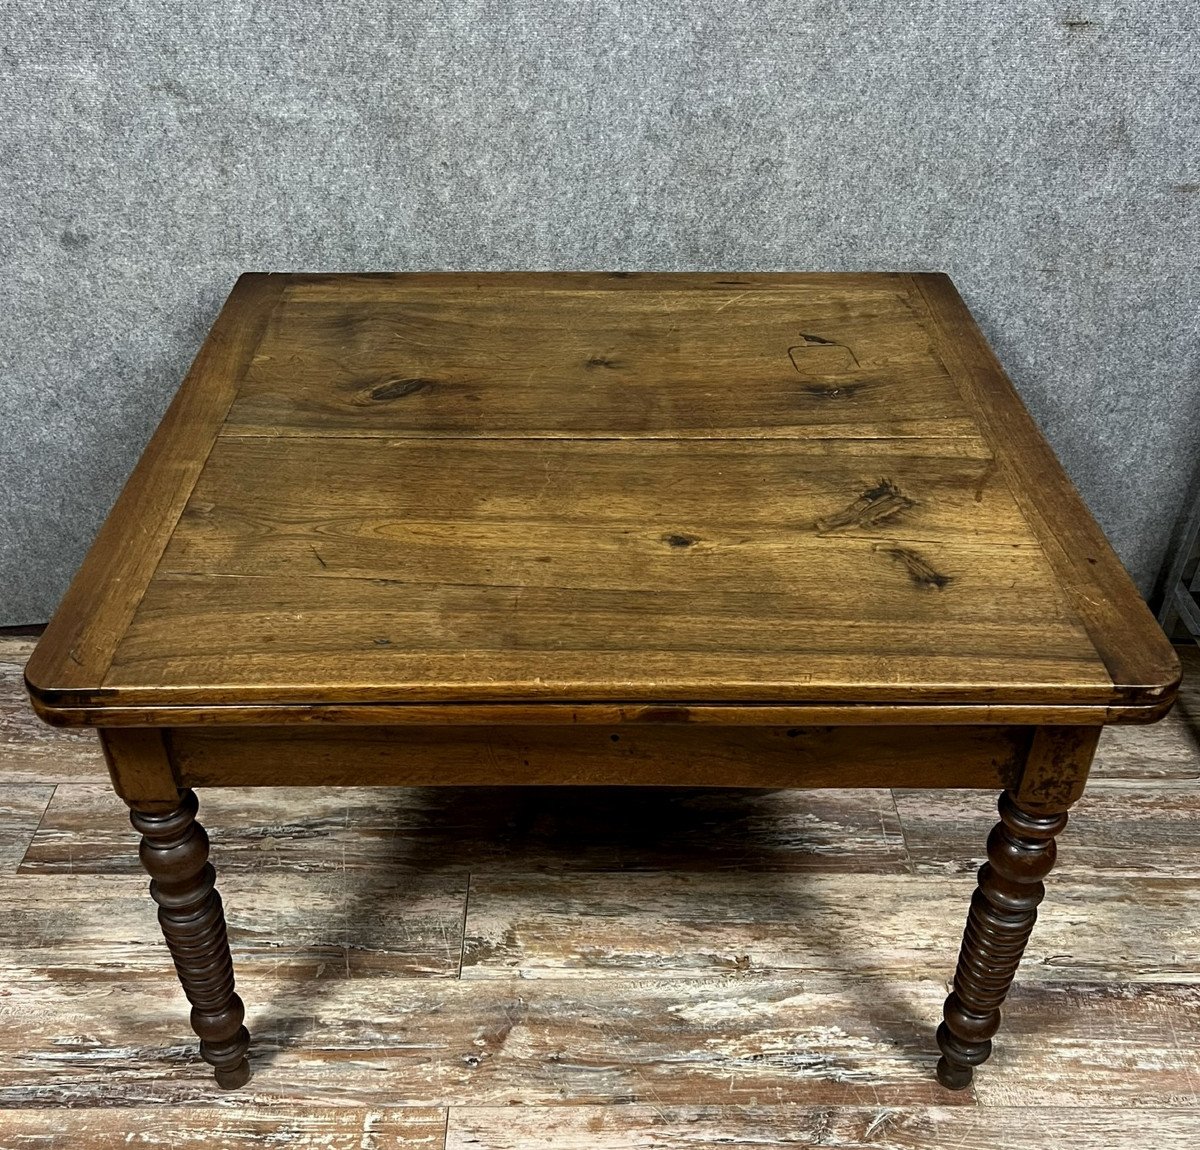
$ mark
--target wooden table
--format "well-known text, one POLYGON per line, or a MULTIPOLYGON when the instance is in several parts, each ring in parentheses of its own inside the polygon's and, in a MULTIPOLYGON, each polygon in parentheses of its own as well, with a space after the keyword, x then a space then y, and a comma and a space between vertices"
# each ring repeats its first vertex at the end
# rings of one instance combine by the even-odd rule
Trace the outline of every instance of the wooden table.
POLYGON ((1174 654, 982 338, 944 275, 637 275, 625 274, 249 275, 242 277, 27 667, 33 705, 49 723, 98 727, 117 792, 127 803, 202 1050, 223 1087, 246 1082, 248 1038, 194 789, 206 785, 611 784, 764 787, 972 787, 1002 792, 938 1039, 942 1084, 962 1089, 990 1047, 1071 805, 1080 797, 1103 724, 1155 721, 1172 705, 1180 668, 1174 654))

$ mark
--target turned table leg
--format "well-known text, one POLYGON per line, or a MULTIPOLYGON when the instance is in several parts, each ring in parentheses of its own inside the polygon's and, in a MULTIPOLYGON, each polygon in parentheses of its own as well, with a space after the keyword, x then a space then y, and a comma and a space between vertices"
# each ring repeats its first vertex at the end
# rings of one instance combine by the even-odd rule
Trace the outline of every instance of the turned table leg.
POLYGON ((244 1006, 234 989, 234 975, 221 899, 215 888, 215 870, 208 861, 209 845, 206 833, 196 819, 198 804, 194 791, 183 790, 178 808, 167 813, 131 808, 131 823, 142 835, 139 858, 151 876, 150 894, 160 908, 158 918, 185 992, 192 1005, 191 1025, 200 1038, 201 1056, 214 1067, 216 1080, 223 1088, 235 1088, 247 1083, 251 1073, 246 1057, 250 1038, 243 1024, 244 1006))
POLYGON ((1007 791, 999 800, 1000 821, 991 832, 987 846, 988 860, 979 871, 951 993, 944 1004, 944 1019, 936 1034, 942 1055, 937 1067, 937 1079, 949 1089, 963 1089, 971 1083, 974 1068, 991 1056, 991 1039, 1000 1026, 1000 1007, 1009 990, 1034 925, 1045 890, 1042 880, 1053 867, 1056 854, 1055 838, 1067 824, 1067 813, 1034 813, 1020 808, 1007 791))

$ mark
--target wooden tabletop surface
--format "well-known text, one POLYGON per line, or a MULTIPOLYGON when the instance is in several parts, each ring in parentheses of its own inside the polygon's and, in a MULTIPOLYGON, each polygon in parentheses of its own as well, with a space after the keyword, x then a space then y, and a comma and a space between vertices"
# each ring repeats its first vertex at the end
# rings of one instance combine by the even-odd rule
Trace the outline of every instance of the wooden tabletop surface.
POLYGON ((55 722, 258 721, 273 707, 353 720, 415 706, 560 708, 720 707, 939 708, 939 721, 978 722, 1012 707, 1040 722, 1153 719, 1171 700, 1180 670, 1173 652, 983 340, 949 279, 938 275, 524 274, 244 275, 26 669, 38 710, 55 722))

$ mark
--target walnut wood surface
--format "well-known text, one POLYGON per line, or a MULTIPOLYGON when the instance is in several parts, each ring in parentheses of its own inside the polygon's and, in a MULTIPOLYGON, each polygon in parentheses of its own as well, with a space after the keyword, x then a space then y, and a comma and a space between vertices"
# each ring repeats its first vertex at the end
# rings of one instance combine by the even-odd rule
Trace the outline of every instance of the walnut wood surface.
POLYGON ((1082 705, 926 704, 918 706, 901 702, 874 704, 709 704, 597 703, 553 704, 523 703, 449 704, 231 704, 214 707, 175 705, 98 706, 41 708, 35 699, 33 712, 22 703, 21 710, 31 722, 35 713, 53 727, 66 728, 111 728, 154 727, 303 726, 334 724, 384 728, 394 726, 580 726, 626 724, 659 724, 707 726, 918 726, 959 725, 994 726, 1039 725, 1096 727, 1099 723, 1152 722, 1168 714, 1175 700, 1168 698, 1155 707, 1092 706, 1082 705))
POLYGON ((892 275, 566 275, 244 276, 26 672, 43 715, 104 725, 103 710, 167 726, 166 705, 215 722, 260 722, 237 708, 373 706, 404 722, 403 706, 622 705, 959 706, 955 722, 979 722, 989 707, 1018 706, 1053 723, 1053 708, 1091 709, 1093 723, 1156 718, 1170 701, 1179 671, 1174 656, 944 277, 892 275))
POLYGON ((500 782, 528 785, 620 785, 819 788, 833 786, 956 786, 1000 790, 1025 777, 1033 730, 1020 727, 697 727, 652 724, 637 727, 561 726, 512 727, 269 728, 175 729, 167 734, 170 761, 183 786, 236 785, 251 780, 260 785, 491 785, 500 782))

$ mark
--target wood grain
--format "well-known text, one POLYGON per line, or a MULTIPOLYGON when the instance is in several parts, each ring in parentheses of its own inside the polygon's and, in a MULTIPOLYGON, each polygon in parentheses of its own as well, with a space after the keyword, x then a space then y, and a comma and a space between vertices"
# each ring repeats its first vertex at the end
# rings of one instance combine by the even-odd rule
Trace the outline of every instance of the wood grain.
POLYGON ((1087 727, 1042 725, 1035 730, 1026 755, 1018 784, 1010 788, 1012 798, 1030 815, 1060 815, 1074 805, 1083 793, 1102 731, 1100 726, 1087 727))
POLYGON ((664 278, 615 291, 601 280, 561 275, 522 285, 488 276, 312 283, 295 281, 264 337, 228 423, 226 434, 380 437, 447 435, 549 437, 971 436, 975 431, 969 414, 913 312, 902 279, 785 281, 751 286, 664 278))
MULTIPOLYGON (((873 704, 812 703, 808 704, 552 703, 392 703, 225 704, 209 707, 170 703, 45 708, 35 699, 32 708, 43 721, 68 731, 78 728, 183 727, 316 727, 332 724, 362 727, 590 726, 680 724, 727 727, 783 726, 787 727, 942 726, 1094 726, 1099 722, 1146 725, 1150 709, 1144 706, 1065 704, 907 704, 901 701, 873 704)), ((1170 711, 1173 700, 1156 707, 1160 718, 1170 711)))
MULTIPOLYGON (((258 726, 333 722, 351 725, 546 725, 682 723, 724 726, 754 726, 950 724, 1029 725, 1049 720, 1054 725, 1093 725, 1098 719, 1097 708, 1084 706, 930 705, 918 708, 902 704, 774 706, 712 705, 665 707, 652 705, 588 704, 407 705, 403 707, 371 705, 225 706, 220 709, 152 706, 141 707, 57 708, 46 716, 58 725, 42 723, 23 695, 22 671, 35 640, 0 638, 0 768, 12 782, 85 781, 109 776, 95 734, 75 727, 166 725, 220 726, 225 722, 258 726)), ((1179 648, 1179 654, 1188 674, 1181 684, 1178 705, 1153 727, 1105 727, 1093 773, 1129 779, 1175 775, 1199 777, 1192 750, 1198 745, 1193 731, 1200 714, 1200 648, 1179 648)), ((1120 724, 1123 710, 1119 705, 1105 709, 1104 722, 1120 724)))
POLYGON ((550 443, 532 450, 523 442, 252 441, 218 445, 104 684, 127 702, 199 697, 194 684, 212 683, 209 702, 422 699, 560 698, 806 700, 1039 701, 1112 698, 1111 683, 1003 484, 989 486, 991 459, 943 457, 940 440, 922 454, 838 445, 714 443, 550 443), (879 469, 911 502, 900 516, 835 527, 822 525, 878 484, 879 469), (272 673, 300 674, 303 665, 318 676, 282 697, 272 673))
MULTIPOLYGON (((410 705, 400 706, 318 704, 305 706, 229 705, 217 709, 149 705, 142 707, 57 708, 42 717, 57 725, 48 728, 21 697, 21 671, 33 641, 22 639, 21 649, 0 664, 0 765, 11 781, 32 782, 82 781, 108 777, 99 743, 87 727, 158 725, 285 725, 330 722, 352 725, 559 725, 679 722, 709 725, 920 725, 941 724, 1026 725, 1039 723, 1093 725, 1101 718, 1110 725, 1145 718, 1146 708, 1112 705, 1102 711, 1086 706, 929 705, 915 708, 902 703, 848 706, 835 704, 792 706, 699 705, 664 707, 651 704, 410 705)), ((1181 684, 1178 708, 1167 710, 1158 725, 1132 728, 1106 726, 1092 773, 1112 777, 1200 777, 1192 752, 1198 745, 1194 732, 1200 712, 1199 689, 1200 649, 1179 648, 1180 659, 1189 672, 1181 684)))
POLYGON ((387 440, 301 439, 291 442, 219 438, 163 557, 161 572, 263 575, 302 565, 305 572, 367 577, 407 576, 410 582, 449 580, 446 563, 461 550, 464 583, 487 558, 500 568, 550 555, 554 562, 525 572, 533 586, 577 579, 579 588, 644 584, 647 575, 662 573, 666 587, 723 585, 721 559, 735 564, 727 578, 770 575, 792 590, 804 584, 788 561, 799 547, 805 560, 837 564, 840 552, 863 553, 862 542, 919 542, 1038 547, 982 440, 921 442, 657 441, 387 440), (605 558, 614 569, 605 576, 586 563, 586 556, 605 558), (258 477, 251 491, 238 488, 248 473, 258 477))
POLYGON ((100 740, 109 768, 113 790, 131 807, 146 812, 156 811, 164 814, 177 808, 181 789, 179 772, 169 757, 166 733, 160 728, 134 728, 130 729, 107 729, 99 732, 100 740))
MULTIPOLYGON (((340 869, 269 869, 265 858, 250 875, 226 864, 223 851, 215 850, 230 941, 236 956, 238 977, 255 970, 299 980, 370 977, 451 978, 459 974, 468 880, 465 873, 425 874, 387 873, 379 863, 375 871, 340 869)), ((140 873, 93 874, 85 870, 55 872, 55 877, 3 879, 0 885, 6 924, 0 943, 4 960, 37 977, 65 985, 107 981, 115 994, 123 987, 134 989, 141 976, 170 971, 170 962, 140 873)), ((128 852, 136 863, 136 838, 128 852)))
POLYGON ((929 700, 968 701, 981 695, 1013 701, 1111 697, 1111 683, 989 458, 944 457, 940 440, 924 451, 819 445, 720 443, 548 443, 533 451, 522 441, 219 441, 105 682, 127 702, 197 695, 195 683, 213 683, 208 701, 380 699, 376 681, 392 700, 522 698, 929 700), (880 483, 872 468, 907 495, 903 513, 824 526, 880 483), (305 664, 313 677, 282 697, 271 670, 297 675, 305 664))
MULTIPOLYGON (((780 1102, 838 1105, 917 1105, 945 1101, 933 1079, 928 1027, 944 992, 939 982, 890 987, 881 980, 740 978, 506 982, 352 977, 319 983, 250 972, 239 982, 248 1003, 247 1024, 255 1037, 250 1059, 259 1070, 238 1097, 240 1104, 291 1108, 298 1097, 327 1105, 575 1104, 609 1101, 679 1104, 716 1091, 729 1103, 780 1102)), ((23 1013, 22 1033, 0 1035, 0 1108, 70 1101, 76 1106, 135 1105, 151 1097, 159 1105, 211 1104, 221 1096, 209 1075, 197 1073, 193 1045, 178 1034, 178 988, 173 974, 140 974, 126 993, 105 982, 52 981, 18 970, 8 986, 7 1005, 23 1013)), ((1108 1086, 1122 1097, 1137 1089, 1160 1098, 1178 1086, 1168 1075, 1135 1074, 1108 1086)), ((1157 987, 1140 1014, 1159 1013, 1159 1025, 1142 1032, 1158 1047, 1167 1039, 1164 1008, 1175 1001, 1171 987, 1157 987)), ((1185 1042, 1194 1029, 1186 1020, 1178 1031, 1185 1042)))
POLYGON ((1170 1104, 1194 1110, 1200 1103, 1196 1058, 1200 1040, 1196 1024, 1200 1017, 1200 985, 1076 981, 1065 987, 1018 981, 1005 1005, 1004 1027, 996 1041, 996 1053, 974 1088, 982 1106, 1025 1105, 1056 1107, 1122 1102, 1137 1107, 1170 1104), (1044 1073, 1028 1078, 1010 1073, 1024 1059, 1043 1059, 1044 1073), (1153 1040, 1154 1027, 1143 1027, 1142 1011, 1163 1012, 1163 1028, 1153 1040), (1095 1060, 1091 1044, 1101 1032, 1109 1053, 1095 1060))
POLYGON ((1065 594, 1079 613, 1121 693, 1131 702, 1173 695, 1181 675, 1180 662, 1103 534, 1016 392, 948 276, 932 275, 913 276, 914 285, 930 311, 935 349, 952 372, 1006 474, 1009 485, 1059 577, 1065 594))
POLYGON ((550 785, 618 785, 817 788, 835 786, 954 786, 1002 789, 1018 777, 1034 729, 1018 727, 724 728, 660 724, 611 729, 596 726, 375 728, 184 728, 167 733, 171 759, 183 786, 235 785, 250 779, 260 785, 550 785))

